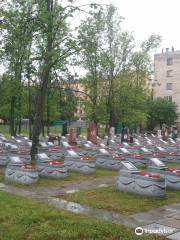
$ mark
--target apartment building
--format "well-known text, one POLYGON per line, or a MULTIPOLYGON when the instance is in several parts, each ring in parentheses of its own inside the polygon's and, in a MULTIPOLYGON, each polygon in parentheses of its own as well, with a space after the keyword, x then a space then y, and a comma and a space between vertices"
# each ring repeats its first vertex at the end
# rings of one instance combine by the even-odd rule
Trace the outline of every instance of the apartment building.
MULTIPOLYGON (((153 90, 153 95, 155 98, 158 97, 164 97, 171 101, 173 101, 177 104, 178 108, 177 110, 179 114, 180 112, 180 50, 176 51, 175 51, 173 47, 171 49, 167 48, 164 50, 163 48, 161 53, 157 54, 154 55, 154 67, 155 73, 154 77, 153 90)), ((179 123, 180 121, 180 117, 178 121, 179 123)))

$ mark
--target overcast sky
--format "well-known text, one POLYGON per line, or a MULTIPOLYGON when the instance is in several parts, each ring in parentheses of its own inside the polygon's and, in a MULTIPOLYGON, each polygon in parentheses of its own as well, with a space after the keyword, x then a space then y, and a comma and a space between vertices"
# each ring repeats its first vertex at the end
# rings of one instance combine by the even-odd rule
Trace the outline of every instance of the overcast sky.
POLYGON ((92 0, 88 1, 84 0, 77 0, 77 2, 82 3, 88 3, 93 2, 106 4, 111 3, 115 5, 119 10, 119 14, 125 18, 123 26, 128 30, 133 31, 135 39, 139 42, 144 40, 153 33, 160 34, 163 39, 160 49, 158 49, 159 52, 163 48, 170 47, 174 46, 175 50, 180 50, 180 29, 179 25, 180 21, 180 0, 136 0, 98 0, 94 1, 92 0))

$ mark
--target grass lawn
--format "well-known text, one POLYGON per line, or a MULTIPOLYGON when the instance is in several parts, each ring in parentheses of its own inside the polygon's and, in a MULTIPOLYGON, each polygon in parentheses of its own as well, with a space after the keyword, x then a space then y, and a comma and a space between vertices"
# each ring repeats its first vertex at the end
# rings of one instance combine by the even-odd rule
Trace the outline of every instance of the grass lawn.
POLYGON ((151 198, 124 192, 120 192, 115 189, 115 187, 103 187, 105 188, 92 189, 94 190, 81 191, 63 196, 64 199, 70 201, 76 202, 85 205, 101 209, 112 210, 116 212, 119 212, 124 214, 129 215, 140 212, 151 210, 151 209, 160 207, 167 204, 176 203, 180 202, 180 191, 174 191, 170 192, 170 191, 167 192, 167 196, 165 199, 151 198))
POLYGON ((170 163, 169 162, 165 163, 166 166, 171 167, 174 168, 172 167, 176 168, 180 168, 180 163, 170 163))
POLYGON ((77 215, 70 213, 37 203, 27 199, 9 194, 8 193, 0 192, 0 235, 0 239, 5 240, 74 240, 135 240, 161 240, 165 239, 164 237, 148 235, 144 235, 140 237, 138 237, 134 234, 134 230, 122 226, 99 221, 88 218, 82 215, 77 215))
MULTIPOLYGON (((8 138, 10 138, 10 126, 8 125, 4 125, 0 124, 0 133, 5 135, 8 138)), ((53 135, 57 135, 61 134, 62 130, 62 126, 52 126, 51 128, 50 126, 50 131, 52 134, 53 135)), ((21 135, 28 136, 29 134, 29 130, 28 126, 22 125, 21 131, 21 135)), ((82 129, 81 131, 81 135, 85 135, 85 136, 87 135, 87 131, 86 129, 82 129)), ((47 127, 44 127, 44 130, 46 136, 47 131, 47 127)), ((101 134, 104 134, 104 130, 101 129, 99 130, 101 134)), ((70 125, 69 127, 71 127, 70 125)))
MULTIPOLYGON (((9 130, 10 126, 8 125, 1 125, 0 123, 0 133, 4 134, 7 138, 10 138, 10 132, 9 130)), ((53 135, 59 135, 62 131, 62 126, 52 126, 54 127, 50 127, 50 130, 53 135)), ((28 136, 29 132, 29 130, 28 126, 26 126, 22 125, 21 134, 25 136, 28 136)), ((45 136, 47 132, 47 127, 45 127, 45 136)))
POLYGON ((0 171, 0 182, 4 182, 4 170, 1 166, 0 171))
POLYGON ((64 179, 50 179, 40 178, 38 183, 33 185, 28 186, 20 184, 10 181, 4 179, 4 172, 0 167, 0 182, 4 182, 4 183, 13 185, 18 187, 25 188, 36 188, 42 186, 62 186, 68 184, 76 183, 81 182, 85 180, 91 180, 99 178, 115 176, 119 175, 117 171, 102 169, 96 169, 96 171, 95 173, 90 175, 86 175, 79 173, 73 172, 69 172, 69 176, 64 179))

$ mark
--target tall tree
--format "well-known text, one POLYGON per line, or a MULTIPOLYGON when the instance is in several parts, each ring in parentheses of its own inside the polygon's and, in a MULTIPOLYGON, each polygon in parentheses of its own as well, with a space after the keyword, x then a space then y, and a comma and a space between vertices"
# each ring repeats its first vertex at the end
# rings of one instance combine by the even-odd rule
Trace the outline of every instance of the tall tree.
POLYGON ((37 98, 37 102, 33 130, 32 142, 31 155, 32 160, 35 161, 35 155, 37 152, 37 145, 39 140, 39 136, 42 129, 43 123, 43 117, 45 101, 47 93, 48 86, 50 79, 50 74, 53 64, 53 43, 54 43, 53 39, 54 31, 54 15, 53 17, 54 9, 54 1, 52 0, 48 0, 44 1, 40 1, 38 2, 39 12, 39 16, 40 22, 43 26, 43 28, 41 28, 41 32, 43 35, 43 43, 41 53, 42 62, 40 68, 40 85, 37 98))
POLYGON ((82 49, 81 53, 83 66, 88 72, 83 82, 88 93, 92 97, 86 101, 85 100, 87 116, 96 122, 100 120, 108 122, 111 127, 116 123, 114 105, 115 97, 114 92, 116 88, 116 78, 121 72, 127 68, 128 64, 128 59, 133 47, 133 39, 132 35, 125 31, 121 30, 120 26, 122 19, 117 13, 117 10, 114 6, 110 5, 111 6, 92 9, 90 12, 91 16, 83 21, 80 27, 79 34, 81 41, 81 45, 82 49), (104 117, 100 116, 100 113, 104 115, 104 117))
POLYGON ((116 82, 117 76, 118 76, 129 67, 129 58, 132 52, 134 45, 133 40, 134 40, 132 35, 126 31, 123 31, 121 28, 122 17, 119 16, 116 8, 112 5, 110 5, 107 9, 105 21, 106 21, 106 31, 105 36, 106 34, 107 48, 106 52, 107 58, 107 63, 106 67, 107 71, 107 100, 106 105, 108 120, 108 124, 109 126, 113 126, 117 123, 116 114, 116 110, 114 107, 114 103, 116 99, 115 91, 117 83, 116 82))
POLYGON ((32 33, 31 14, 32 16, 31 1, 23 1, 22 0, 20 4, 18 0, 12 0, 4 4, 2 10, 1 8, 2 24, 3 28, 1 30, 3 36, 3 40, 1 55, 2 59, 6 61, 9 75, 9 79, 11 80, 11 91, 10 96, 11 94, 10 105, 10 129, 11 135, 16 135, 17 125, 19 122, 19 134, 21 130, 21 124, 20 124, 22 116, 22 97, 23 77, 22 77, 24 70, 24 64, 28 57, 28 48, 31 43, 32 39, 32 33))
POLYGON ((76 47, 75 42, 72 38, 68 30, 67 22, 67 18, 70 17, 73 10, 72 8, 68 6, 64 7, 55 0, 38 0, 37 3, 38 14, 37 19, 37 27, 35 41, 36 46, 37 50, 36 53, 38 61, 38 70, 39 84, 37 94, 37 101, 34 121, 32 138, 31 159, 35 162, 35 155, 37 152, 37 148, 40 134, 42 129, 43 123, 43 119, 48 88, 51 83, 51 74, 56 70, 58 74, 66 63, 68 57, 74 52, 76 47))
POLYGON ((98 96, 99 88, 99 83, 102 79, 101 78, 102 67, 101 64, 103 52, 103 34, 105 25, 104 20, 104 13, 102 8, 96 5, 92 5, 90 10, 89 15, 85 20, 83 20, 79 28, 79 38, 81 46, 81 63, 85 70, 88 72, 86 76, 83 80, 83 82, 85 89, 88 93, 90 97, 85 103, 88 114, 87 117, 97 123, 98 121, 98 102, 99 94, 98 96))

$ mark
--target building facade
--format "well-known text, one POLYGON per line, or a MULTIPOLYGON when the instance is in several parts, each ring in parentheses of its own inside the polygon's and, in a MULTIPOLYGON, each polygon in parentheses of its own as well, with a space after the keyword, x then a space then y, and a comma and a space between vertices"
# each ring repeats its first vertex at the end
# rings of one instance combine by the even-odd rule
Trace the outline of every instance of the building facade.
MULTIPOLYGON (((167 100, 174 101, 177 105, 177 112, 180 114, 180 50, 176 51, 175 52, 173 46, 172 49, 166 48, 164 52, 162 49, 162 53, 156 54, 154 56, 154 75, 153 90, 153 94, 154 98, 160 97, 169 99, 167 100)), ((178 122, 180 122, 180 115, 179 116, 178 122)))
POLYGON ((72 89, 73 93, 76 97, 77 99, 77 103, 76 110, 74 114, 75 117, 79 120, 85 120, 85 107, 83 101, 83 100, 87 99, 87 97, 85 89, 83 85, 84 84, 82 84, 78 82, 77 82, 73 84, 70 84, 70 89, 72 89))

